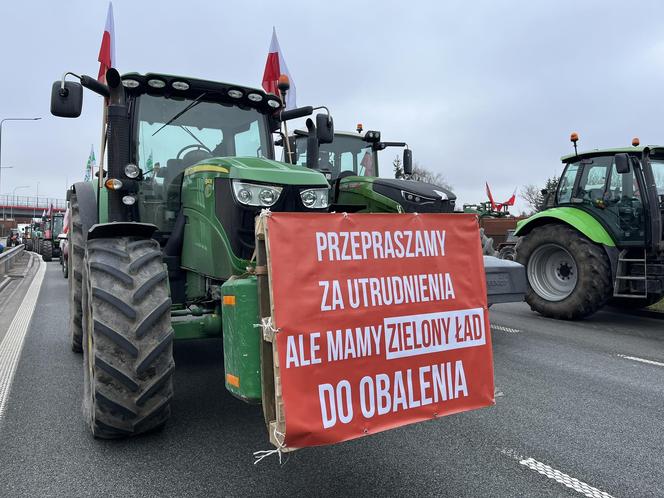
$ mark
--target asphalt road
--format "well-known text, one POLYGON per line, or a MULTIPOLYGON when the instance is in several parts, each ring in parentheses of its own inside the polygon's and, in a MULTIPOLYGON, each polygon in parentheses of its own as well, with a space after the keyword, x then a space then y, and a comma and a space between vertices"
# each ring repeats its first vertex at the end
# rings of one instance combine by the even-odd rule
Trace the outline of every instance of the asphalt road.
POLYGON ((179 343, 176 348, 175 397, 172 420, 163 431, 128 441, 97 441, 90 437, 81 418, 82 386, 81 356, 70 352, 67 343, 66 283, 56 263, 49 265, 0 428, 0 496, 244 496, 248 495, 515 496, 583 496, 561 482, 585 492, 586 496, 661 496, 664 492, 664 423, 664 321, 603 312, 582 323, 557 322, 534 315, 525 304, 493 306, 491 314, 498 395, 495 407, 422 423, 335 446, 294 452, 281 467, 274 456, 254 466, 252 452, 269 448, 259 407, 247 406, 224 391, 219 341, 179 343), (623 356, 663 363, 643 363, 623 356))

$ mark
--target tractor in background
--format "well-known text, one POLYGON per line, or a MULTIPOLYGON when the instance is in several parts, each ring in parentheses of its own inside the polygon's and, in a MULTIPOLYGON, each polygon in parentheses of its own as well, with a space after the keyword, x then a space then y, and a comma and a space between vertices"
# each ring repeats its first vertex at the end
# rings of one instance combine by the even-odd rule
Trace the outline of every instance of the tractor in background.
POLYGON ((556 192, 549 192, 545 209, 517 224, 516 260, 526 267, 528 283, 526 300, 534 311, 546 316, 561 319, 578 319, 590 316, 606 304, 632 308, 648 306, 664 298, 664 244, 662 236, 662 219, 664 208, 664 146, 641 146, 637 138, 633 140, 632 147, 576 152, 577 134, 573 133, 571 137, 576 153, 562 157, 564 168, 556 192))
MULTIPOLYGON (((317 168, 326 174, 332 187, 330 201, 332 210, 354 212, 389 212, 451 213, 455 211, 456 195, 446 188, 422 181, 416 181, 407 179, 412 173, 412 151, 405 142, 391 142, 381 141, 381 131, 370 130, 363 133, 363 126, 359 123, 356 132, 334 132, 334 139, 331 143, 315 144, 316 126, 310 119, 305 130, 296 130, 290 141, 294 163, 317 168), (404 147, 402 165, 405 178, 380 178, 378 152, 389 147, 404 147), (307 150, 317 150, 317 155, 313 158, 307 154, 307 150)), ((496 256, 493 239, 486 236, 484 228, 480 225, 480 232, 483 254, 487 256, 496 256)))
POLYGON ((59 259, 61 254, 59 234, 62 233, 64 224, 64 214, 60 212, 54 212, 51 210, 46 216, 42 217, 40 221, 34 224, 39 226, 34 230, 33 245, 33 250, 42 256, 42 259, 46 262, 51 262, 55 257, 59 259))

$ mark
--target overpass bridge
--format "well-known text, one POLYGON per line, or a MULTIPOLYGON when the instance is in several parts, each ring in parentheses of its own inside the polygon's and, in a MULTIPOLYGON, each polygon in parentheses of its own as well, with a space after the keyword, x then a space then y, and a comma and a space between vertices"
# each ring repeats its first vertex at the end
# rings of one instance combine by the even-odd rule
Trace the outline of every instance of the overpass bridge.
POLYGON ((4 194, 0 196, 0 237, 4 236, 9 230, 21 223, 29 223, 33 217, 41 217, 45 210, 47 213, 51 205, 56 212, 64 212, 66 209, 66 203, 65 199, 43 196, 21 196, 4 194))

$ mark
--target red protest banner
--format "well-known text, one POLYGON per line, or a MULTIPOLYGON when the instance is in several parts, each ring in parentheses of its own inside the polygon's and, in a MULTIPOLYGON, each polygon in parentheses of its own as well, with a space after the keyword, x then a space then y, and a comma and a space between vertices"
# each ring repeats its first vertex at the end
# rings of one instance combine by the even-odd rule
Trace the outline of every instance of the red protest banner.
POLYGON ((494 403, 493 366, 486 297, 486 287, 477 222, 474 215, 452 214, 339 214, 271 213, 267 219, 268 259, 274 327, 278 329, 276 336, 281 393, 285 415, 285 445, 292 448, 334 443, 441 416, 488 406, 494 403))

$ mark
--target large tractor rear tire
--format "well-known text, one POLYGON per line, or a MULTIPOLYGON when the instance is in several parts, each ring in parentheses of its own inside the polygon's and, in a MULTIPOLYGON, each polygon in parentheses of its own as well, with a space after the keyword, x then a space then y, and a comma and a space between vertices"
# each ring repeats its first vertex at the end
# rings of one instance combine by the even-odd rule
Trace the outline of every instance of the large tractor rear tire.
POLYGON ((95 239, 87 242, 84 269, 84 340, 86 418, 95 437, 110 439, 132 436, 160 428, 170 416, 170 404, 173 394, 172 380, 174 365, 172 348, 174 332, 171 326, 168 274, 162 260, 159 244, 155 240, 130 237, 121 237, 112 239, 95 239))
POLYGON ((82 267, 84 256, 85 242, 77 198, 75 192, 70 195, 69 242, 68 267, 71 268, 71 278, 68 279, 69 296, 70 336, 71 347, 74 352, 82 353, 82 308, 81 304, 82 294, 82 267))
POLYGON ((605 305, 612 294, 611 270, 609 260, 603 249, 572 228, 564 225, 553 224, 535 228, 528 234, 519 239, 516 249, 516 261, 525 266, 528 284, 526 299, 532 310, 548 317, 571 320, 588 317, 605 305))
POLYGON ((48 262, 52 261, 53 253, 53 246, 51 240, 43 240, 41 243, 40 253, 41 253, 43 261, 48 262))

